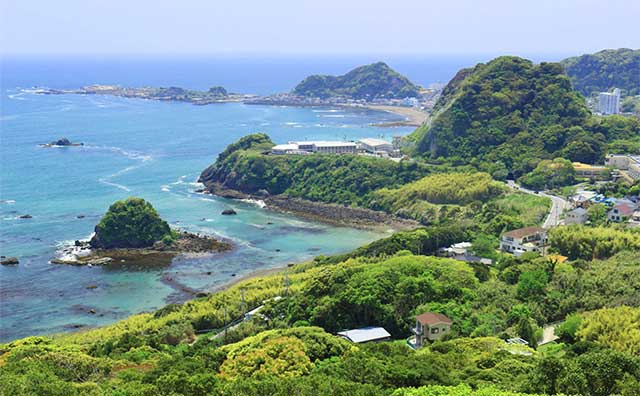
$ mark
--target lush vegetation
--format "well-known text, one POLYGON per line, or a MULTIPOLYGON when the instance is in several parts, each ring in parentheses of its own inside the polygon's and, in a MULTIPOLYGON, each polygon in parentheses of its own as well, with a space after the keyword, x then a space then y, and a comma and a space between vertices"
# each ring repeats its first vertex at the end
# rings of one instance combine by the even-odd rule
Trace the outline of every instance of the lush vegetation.
POLYGON ((605 92, 615 88, 619 88, 629 95, 636 95, 640 94, 640 58, 640 50, 622 48, 604 50, 597 53, 568 58, 561 62, 570 78, 576 90, 587 96, 595 92, 605 92))
POLYGON ((117 201, 110 206, 108 210, 95 228, 95 234, 91 241, 91 246, 103 248, 139 248, 152 246, 155 242, 163 240, 170 241, 175 237, 166 221, 162 220, 156 211, 150 203, 140 198, 130 197, 125 200, 117 201))
POLYGON ((264 190, 271 194, 284 194, 316 201, 366 206, 371 199, 371 192, 384 187, 395 187, 415 180, 429 173, 428 166, 414 162, 403 161, 399 163, 379 158, 351 155, 292 155, 282 156, 262 154, 274 145, 265 134, 254 134, 243 138, 238 142, 231 145, 220 154, 216 162, 202 173, 200 180, 209 185, 217 185, 247 193, 255 193, 264 190))
POLYGON ((637 137, 640 127, 637 119, 621 117, 596 118, 590 114, 582 97, 572 90, 571 83, 560 64, 550 63, 534 64, 530 61, 515 57, 500 57, 486 64, 479 64, 475 68, 462 71, 448 85, 435 107, 431 121, 417 129, 411 137, 416 146, 414 153, 435 161, 457 164, 470 164, 490 173, 494 178, 503 179, 509 176, 517 178, 535 169, 541 160, 559 158, 588 163, 601 162, 607 149, 607 143, 617 140, 628 140, 637 137))
POLYGON ((551 230, 549 234, 549 240, 552 247, 562 254, 567 256, 572 259, 591 259, 606 258, 624 250, 636 249, 640 250, 640 232, 632 230, 619 230, 608 227, 588 227, 575 225, 573 226, 557 227, 551 230))
POLYGON ((502 230, 538 224, 548 210, 549 199, 540 197, 530 197, 523 194, 510 193, 504 184, 496 181, 488 173, 432 167, 421 162, 403 160, 398 163, 384 159, 352 155, 336 155, 278 156, 265 154, 273 144, 265 134, 255 134, 244 137, 221 153, 216 162, 202 173, 200 180, 215 191, 221 187, 252 194, 282 194, 314 201, 345 204, 379 210, 404 218, 414 219, 425 225, 434 225, 462 221, 482 227, 486 232, 497 236, 502 230))
POLYGON ((519 182, 526 187, 538 190, 548 189, 575 184, 575 170, 571 162, 560 158, 552 160, 544 160, 539 163, 534 170, 518 179, 519 182))
POLYGON ((341 76, 313 75, 308 77, 296 86, 292 93, 302 96, 324 98, 335 97, 341 97, 353 99, 362 99, 371 100, 381 98, 395 98, 418 97, 420 88, 382 62, 358 67, 341 76))
POLYGON ((383 188, 375 192, 370 206, 403 217, 414 218, 425 224, 436 223, 443 220, 449 220, 454 217, 461 218, 472 214, 486 202, 505 193, 507 188, 504 184, 493 180, 489 174, 473 172, 475 173, 441 173, 431 175, 396 189, 383 188))
MULTIPOLYGON (((621 117, 591 118, 556 64, 534 64, 517 58, 501 58, 459 73, 442 94, 431 129, 423 129, 413 137, 422 144, 429 140, 429 160, 468 165, 456 167, 426 165, 420 161, 394 161, 351 155, 275 156, 265 154, 274 145, 265 133, 246 136, 223 151, 199 179, 212 189, 233 189, 248 193, 282 194, 314 200, 370 207, 421 221, 426 226, 394 234, 342 255, 320 256, 277 273, 245 280, 213 294, 134 316, 108 326, 73 333, 23 339, 0 345, 0 395, 174 396, 237 395, 427 396, 640 395, 640 231, 605 225, 603 204, 589 208, 590 226, 557 227, 549 231, 549 249, 556 254, 543 257, 531 252, 517 257, 497 251, 499 235, 506 230, 538 224, 549 210, 549 198, 509 191, 499 180, 515 175, 528 187, 558 187, 572 182, 575 174, 567 158, 582 160, 600 156, 605 145, 621 147, 637 140, 638 121, 621 117), (453 321, 451 333, 417 351, 406 344, 417 314, 429 311, 445 314, 453 321), (393 341, 355 345, 335 335, 338 330, 381 325, 392 334, 393 341), (494 260, 491 265, 435 256, 441 247, 464 241, 472 242, 471 253, 494 260), (559 340, 538 347, 549 324, 556 322, 559 340), (511 337, 522 337, 529 346, 505 343, 511 337), (259 307, 258 313, 246 318, 243 313, 259 307)), ((174 236, 150 204, 136 197, 114 203, 96 228, 99 242, 109 246, 146 246, 174 236)), ((638 186, 604 184, 593 188, 619 195, 637 192, 638 186)))
MULTIPOLYGON (((414 249, 416 239, 407 235, 386 240, 387 248, 374 253, 370 246, 338 260, 322 258, 290 268, 286 284, 282 274, 250 279, 221 292, 180 305, 171 305, 155 312, 137 315, 111 326, 53 337, 33 337, 0 346, 0 389, 6 395, 279 395, 302 394, 333 395, 484 395, 488 396, 567 393, 598 396, 613 393, 633 396, 639 388, 640 363, 637 334, 638 310, 621 306, 637 306, 640 301, 640 289, 625 286, 639 283, 637 249, 623 251, 604 261, 556 263, 545 258, 501 256, 492 270, 450 259, 414 255, 406 249, 414 249), (404 343, 415 314, 426 311, 442 312, 453 319, 453 332, 446 339, 414 352, 404 343), (506 344, 501 338, 523 336, 535 344, 543 324, 583 311, 568 322, 563 331, 563 343, 535 350, 525 346, 506 344), (382 324, 400 341, 355 345, 330 334, 338 329, 382 324), (261 314, 213 337, 214 330, 264 301, 261 314)), ((422 241, 447 235, 444 229, 437 235, 435 229, 421 232, 422 241)))

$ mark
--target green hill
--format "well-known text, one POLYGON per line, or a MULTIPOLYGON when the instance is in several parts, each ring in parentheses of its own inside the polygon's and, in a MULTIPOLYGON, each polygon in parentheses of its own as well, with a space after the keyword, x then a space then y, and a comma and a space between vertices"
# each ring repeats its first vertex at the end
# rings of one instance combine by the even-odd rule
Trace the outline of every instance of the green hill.
POLYGON ((429 171, 426 165, 407 161, 395 162, 380 158, 356 155, 264 155, 274 144, 267 135, 259 133, 246 136, 226 148, 218 157, 217 161, 202 172, 199 180, 209 188, 220 187, 254 195, 265 189, 270 195, 285 194, 289 196, 328 203, 337 203, 363 206, 369 201, 374 190, 385 187, 397 187, 425 176, 429 171))
POLYGON ((594 53, 565 59, 561 62, 570 78, 576 90, 586 96, 594 92, 609 91, 614 88, 619 88, 629 95, 640 95, 640 50, 622 49, 609 49, 594 53))
POLYGON ((354 99, 365 99, 369 100, 381 98, 401 98, 418 96, 420 88, 383 62, 378 62, 372 64, 358 67, 341 76, 313 75, 306 78, 294 88, 293 93, 300 96, 324 98, 335 97, 344 97, 354 99))
POLYGON ((606 151, 607 142, 617 139, 631 139, 640 131, 637 120, 619 117, 595 118, 590 114, 582 97, 572 89, 570 80, 559 63, 536 63, 517 57, 499 57, 486 64, 479 64, 473 68, 463 70, 448 84, 434 109, 432 121, 418 128, 411 137, 416 144, 416 153, 431 160, 446 161, 455 164, 472 164, 493 174, 504 174, 505 169, 513 176, 517 177, 532 170, 541 160, 562 157, 570 160, 592 163, 601 161, 606 151))

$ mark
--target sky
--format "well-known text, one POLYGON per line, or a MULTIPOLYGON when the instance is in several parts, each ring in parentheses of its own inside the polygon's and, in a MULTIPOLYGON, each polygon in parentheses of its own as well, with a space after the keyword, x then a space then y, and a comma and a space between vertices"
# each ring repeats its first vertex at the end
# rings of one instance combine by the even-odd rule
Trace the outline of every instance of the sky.
POLYGON ((312 54, 391 54, 395 55, 476 54, 583 54, 606 48, 640 48, 640 1, 632 0, 363 0, 19 0, 0 0, 1 21, 0 26, 2 54, 59 55, 159 54, 182 55, 264 54, 273 55, 312 54))

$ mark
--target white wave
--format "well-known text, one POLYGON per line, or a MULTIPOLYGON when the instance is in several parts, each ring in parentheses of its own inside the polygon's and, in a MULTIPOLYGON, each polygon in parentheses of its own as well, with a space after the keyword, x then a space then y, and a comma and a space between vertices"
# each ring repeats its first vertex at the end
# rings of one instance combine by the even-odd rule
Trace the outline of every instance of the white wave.
POLYGON ((3 204, 12 205, 16 203, 16 201, 11 199, 7 199, 9 200, 0 200, 0 204, 3 204))
MULTIPOLYGON (((75 246, 75 240, 66 240, 57 243, 56 257, 62 260, 74 260, 80 257, 85 256, 91 253, 91 250, 82 246, 75 246)), ((96 234, 92 232, 89 236, 78 240, 82 242, 88 242, 96 234)))
POLYGON ((342 110, 338 109, 315 109, 317 110, 312 110, 312 112, 317 113, 333 113, 342 112, 342 110))
POLYGON ((344 114, 327 114, 325 115, 319 115, 319 117, 324 118, 344 118, 347 116, 344 114))
POLYGON ((262 200, 248 199, 241 199, 242 202, 244 202, 255 205, 261 208, 265 208, 266 207, 266 203, 262 200))
POLYGON ((161 187, 161 191, 168 192, 170 191, 170 187, 167 185, 162 185, 161 187))
POLYGON ((22 100, 20 101, 28 100, 22 96, 25 94, 22 92, 15 94, 11 94, 7 95, 9 99, 16 100, 22 100))
POLYGON ((300 125, 299 124, 298 122, 285 122, 284 124, 287 125, 292 126, 296 125, 300 125))
POLYGON ((107 185, 112 186, 125 191, 129 192, 131 191, 127 186, 120 184, 112 182, 104 178, 100 178, 99 181, 99 182, 104 184, 107 185))

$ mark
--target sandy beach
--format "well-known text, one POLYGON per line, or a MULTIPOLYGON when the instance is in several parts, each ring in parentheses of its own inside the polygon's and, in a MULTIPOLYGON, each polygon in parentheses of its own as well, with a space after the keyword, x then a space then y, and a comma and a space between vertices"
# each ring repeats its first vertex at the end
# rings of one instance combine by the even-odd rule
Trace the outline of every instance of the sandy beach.
POLYGON ((428 116, 426 113, 415 108, 409 107, 396 106, 380 105, 367 105, 363 107, 373 110, 382 111, 397 114, 402 116, 406 118, 406 122, 396 123, 387 123, 390 124, 395 124, 392 126, 398 126, 401 124, 404 126, 420 126, 427 120, 428 116))

